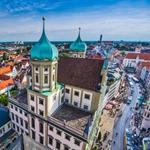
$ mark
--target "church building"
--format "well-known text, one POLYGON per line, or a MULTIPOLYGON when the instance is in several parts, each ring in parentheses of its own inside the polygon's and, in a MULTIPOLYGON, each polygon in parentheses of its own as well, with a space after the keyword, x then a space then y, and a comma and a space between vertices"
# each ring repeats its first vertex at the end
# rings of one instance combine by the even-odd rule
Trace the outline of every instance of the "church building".
POLYGON ((102 101, 105 93, 106 67, 104 67, 104 60, 85 59, 85 54, 87 46, 82 41, 80 37, 80 31, 77 39, 70 47, 72 56, 77 58, 58 58, 58 50, 48 39, 45 32, 45 18, 43 18, 43 31, 40 40, 30 49, 30 62, 31 70, 28 76, 28 85, 26 89, 19 90, 17 96, 10 95, 9 100, 10 117, 12 122, 13 127, 18 133, 23 135, 25 141, 28 140, 28 142, 23 142, 26 149, 41 149, 64 150, 90 150, 99 132, 99 124, 101 111, 102 101))

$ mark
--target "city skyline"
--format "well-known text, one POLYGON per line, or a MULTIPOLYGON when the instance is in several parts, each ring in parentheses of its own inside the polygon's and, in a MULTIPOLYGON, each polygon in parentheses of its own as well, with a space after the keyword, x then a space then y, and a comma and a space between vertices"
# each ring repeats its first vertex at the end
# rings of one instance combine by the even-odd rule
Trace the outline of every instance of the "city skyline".
POLYGON ((40 20, 41 16, 46 16, 46 27, 47 35, 51 41, 67 40, 70 41, 74 40, 77 36, 78 31, 78 27, 81 27, 81 35, 83 40, 98 40, 100 34, 104 34, 104 40, 114 40, 149 41, 150 37, 150 20, 150 12, 149 14, 150 3, 146 0, 141 1, 137 0, 133 1, 129 0, 121 1, 117 0, 95 1, 89 1, 81 0, 83 1, 76 0, 66 1, 68 0, 58 1, 60 0, 55 1, 51 0, 39 1, 38 2, 34 0, 30 1, 16 0, 12 1, 6 0, 2 0, 0 3, 0 20, 1 26, 0 30, 1 36, 0 41, 37 41, 41 31, 42 22, 40 20))

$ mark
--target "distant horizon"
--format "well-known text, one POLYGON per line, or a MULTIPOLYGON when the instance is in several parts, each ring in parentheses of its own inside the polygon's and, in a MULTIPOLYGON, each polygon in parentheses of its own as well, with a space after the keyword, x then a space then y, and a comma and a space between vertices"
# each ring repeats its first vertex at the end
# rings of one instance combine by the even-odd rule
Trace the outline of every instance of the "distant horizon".
MULTIPOLYGON (((150 43, 150 40, 148 41, 134 40, 136 41, 132 40, 134 41, 128 40, 129 41, 125 40, 104 40, 101 42, 110 42, 108 41, 113 42, 137 42, 135 43, 141 42, 145 42, 150 43)), ((39 41, 21 41, 17 40, 19 41, 0 41, 0 43, 6 43, 9 42, 7 43, 16 42, 31 42, 35 43, 39 41)), ((72 40, 63 40, 65 41, 61 40, 54 40, 56 41, 51 40, 50 42, 75 42, 72 40)), ((98 42, 98 40, 84 40, 84 42, 98 42)))
POLYGON ((51 0, 13 0, 14 1, 6 0, 0 0, 0 22, 1 26, 0 31, 0 41, 37 41, 40 37, 42 29, 42 22, 41 17, 44 16, 46 17, 46 32, 48 37, 50 41, 73 41, 76 39, 78 32, 78 27, 81 27, 81 36, 83 41, 90 41, 94 39, 94 41, 99 39, 99 35, 103 33, 103 40, 110 41, 150 41, 150 1, 146 0, 110 0, 103 0, 99 1, 87 0, 51 0))

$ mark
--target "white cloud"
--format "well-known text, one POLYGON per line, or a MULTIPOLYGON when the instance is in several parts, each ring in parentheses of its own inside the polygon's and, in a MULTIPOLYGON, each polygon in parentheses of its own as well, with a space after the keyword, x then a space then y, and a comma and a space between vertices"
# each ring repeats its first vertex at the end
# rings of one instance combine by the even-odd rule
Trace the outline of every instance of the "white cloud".
MULTIPOLYGON (((77 35, 79 25, 82 29, 81 33, 84 40, 95 40, 99 38, 99 34, 104 34, 104 39, 109 40, 117 39, 142 40, 150 40, 150 13, 148 8, 144 5, 134 8, 133 6, 129 6, 124 3, 118 3, 120 4, 107 7, 107 9, 103 8, 99 9, 98 6, 95 6, 82 11, 68 12, 60 14, 61 13, 55 14, 48 14, 46 17, 46 27, 47 33, 51 41, 52 40, 74 40, 77 35)), ((33 12, 32 15, 24 17, 11 18, 0 20, 1 26, 0 31, 1 35, 0 40, 12 39, 15 40, 38 40, 41 32, 42 23, 40 20, 40 16, 33 12)), ((44 9, 52 9, 62 4, 57 3, 49 8, 44 9)), ((22 9, 24 8, 19 8, 22 9)))

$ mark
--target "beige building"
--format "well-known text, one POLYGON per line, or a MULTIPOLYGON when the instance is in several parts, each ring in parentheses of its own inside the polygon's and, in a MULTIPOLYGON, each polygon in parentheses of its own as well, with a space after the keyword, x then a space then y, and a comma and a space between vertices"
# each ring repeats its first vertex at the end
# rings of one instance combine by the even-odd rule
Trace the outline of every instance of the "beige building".
POLYGON ((98 127, 101 110, 101 103, 104 91, 103 91, 105 83, 105 70, 103 70, 103 60, 99 60, 72 58, 60 58, 58 62, 58 52, 56 47, 50 43, 46 36, 44 27, 45 23, 45 19, 43 19, 43 32, 41 37, 39 41, 31 50, 31 58, 30 62, 31 66, 31 72, 28 76, 28 88, 19 91, 16 97, 10 96, 9 100, 10 116, 13 124, 13 128, 19 133, 28 136, 32 141, 29 146, 32 149, 38 149, 36 144, 32 143, 37 143, 47 149, 70 150, 82 150, 86 149, 90 150, 98 133, 99 129, 98 127))

